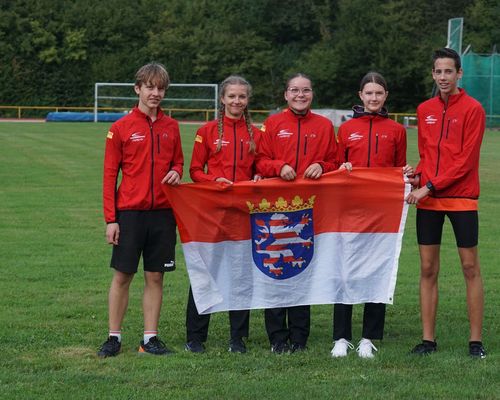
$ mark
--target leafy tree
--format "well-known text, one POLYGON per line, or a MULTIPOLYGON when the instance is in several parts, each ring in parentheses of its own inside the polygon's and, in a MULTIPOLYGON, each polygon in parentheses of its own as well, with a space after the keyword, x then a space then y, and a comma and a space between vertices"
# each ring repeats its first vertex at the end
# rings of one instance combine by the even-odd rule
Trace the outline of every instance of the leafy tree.
POLYGON ((464 30, 463 49, 470 44, 474 52, 481 53, 488 53, 492 52, 493 48, 500 46, 500 2, 497 0, 476 0, 467 8, 464 21, 464 30))

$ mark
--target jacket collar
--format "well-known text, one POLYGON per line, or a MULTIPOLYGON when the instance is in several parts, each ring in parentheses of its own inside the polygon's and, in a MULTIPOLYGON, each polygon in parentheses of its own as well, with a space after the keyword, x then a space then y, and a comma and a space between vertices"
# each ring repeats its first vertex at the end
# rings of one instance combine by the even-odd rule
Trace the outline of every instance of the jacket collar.
POLYGON ((384 118, 388 118, 388 112, 386 108, 384 107, 378 112, 374 113, 365 111, 364 107, 359 105, 355 105, 352 109, 353 109, 353 118, 359 118, 365 116, 370 116, 374 117, 378 116, 384 118))
POLYGON ((294 120, 306 119, 310 117, 311 115, 312 114, 310 109, 305 112, 307 113, 303 114, 298 114, 289 108, 288 108, 283 111, 288 115, 288 117, 294 120))
MULTIPOLYGON (((448 107, 458 102, 466 93, 464 89, 458 87, 459 93, 452 95, 451 94, 448 98, 447 108, 448 107)), ((441 103, 445 104, 439 93, 436 95, 441 103)))
MULTIPOLYGON (((133 113, 143 118, 149 118, 149 116, 141 111, 136 104, 132 110, 133 113)), ((157 110, 157 116, 156 120, 162 119, 165 115, 160 107, 158 107, 157 110)))
POLYGON ((225 115, 224 114, 223 119, 224 125, 232 127, 233 127, 235 123, 237 127, 238 126, 246 125, 246 122, 244 116, 243 114, 239 119, 234 119, 230 118, 225 115))

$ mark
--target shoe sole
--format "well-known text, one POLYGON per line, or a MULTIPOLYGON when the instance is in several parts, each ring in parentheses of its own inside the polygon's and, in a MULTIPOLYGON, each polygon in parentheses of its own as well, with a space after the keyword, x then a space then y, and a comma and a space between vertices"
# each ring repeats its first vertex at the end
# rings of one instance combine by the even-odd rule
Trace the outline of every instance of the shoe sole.
POLYGON ((168 351, 164 353, 159 354, 151 353, 146 351, 141 347, 140 347, 137 353, 139 354, 137 355, 142 355, 159 356, 166 356, 174 354, 174 352, 172 351, 168 351))

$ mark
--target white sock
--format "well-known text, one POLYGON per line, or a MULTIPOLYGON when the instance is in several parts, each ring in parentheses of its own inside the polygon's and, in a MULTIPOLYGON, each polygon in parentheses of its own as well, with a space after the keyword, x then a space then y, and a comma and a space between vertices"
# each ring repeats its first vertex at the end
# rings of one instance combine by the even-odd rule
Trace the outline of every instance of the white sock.
POLYGON ((151 338, 157 336, 158 332, 156 331, 144 331, 144 338, 143 340, 144 344, 147 344, 151 338))
POLYGON ((121 343, 121 331, 109 331, 109 336, 112 336, 117 337, 119 342, 121 343))

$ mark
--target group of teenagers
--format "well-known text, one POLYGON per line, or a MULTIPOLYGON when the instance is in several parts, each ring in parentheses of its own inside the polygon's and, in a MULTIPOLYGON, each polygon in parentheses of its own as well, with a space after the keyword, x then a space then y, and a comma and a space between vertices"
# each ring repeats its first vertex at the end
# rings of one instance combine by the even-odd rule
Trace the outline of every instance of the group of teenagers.
MULTIPOLYGON (((389 93, 385 79, 378 72, 369 72, 361 80, 358 94, 362 104, 353 107, 353 117, 341 125, 336 136, 330 120, 311 111, 314 89, 310 78, 301 72, 292 76, 286 82, 284 96, 287 106, 283 111, 269 116, 260 129, 253 125, 249 114, 250 84, 241 76, 231 75, 220 84, 220 103, 217 119, 204 124, 196 132, 189 172, 193 182, 236 182, 276 177, 292 182, 297 178, 321 179, 322 174, 339 169, 351 170, 357 167, 400 167, 413 187, 406 201, 417 206, 416 224, 421 263, 420 292, 422 339, 410 352, 419 356, 436 352, 436 321, 442 228, 446 215, 452 224, 465 281, 470 332, 468 350, 470 357, 486 358, 486 352, 482 343, 483 290, 478 253, 479 154, 485 127, 485 113, 481 105, 457 85, 463 73, 459 54, 445 47, 433 53, 432 75, 438 91, 436 96, 420 104, 417 110, 419 162, 415 169, 406 164, 406 132, 403 126, 389 118, 385 103, 389 93)), ((109 335, 97 353, 99 357, 116 356, 121 350, 121 326, 128 305, 129 289, 142 255, 145 279, 143 299, 144 335, 138 350, 142 354, 165 355, 173 353, 158 336, 158 326, 162 302, 164 273, 175 269, 176 224, 163 185, 179 185, 182 177, 183 159, 178 122, 163 113, 160 104, 169 85, 169 76, 163 64, 150 63, 137 70, 134 89, 138 97, 138 103, 131 112, 113 124, 107 134, 104 163, 103 198, 107 242, 113 245, 110 267, 114 269, 109 295, 109 335)), ((265 309, 265 325, 272 353, 292 353, 306 350, 310 329, 310 306, 265 309)), ((383 339, 386 308, 384 303, 365 303, 361 338, 356 350, 361 358, 373 358, 377 349, 372 341, 383 339)), ((205 351, 210 315, 199 315, 190 287, 186 313, 186 352, 201 353, 205 351)), ((352 348, 352 304, 334 304, 332 357, 345 357, 352 348)), ((250 310, 229 311, 230 338, 229 352, 246 353, 250 310)))

